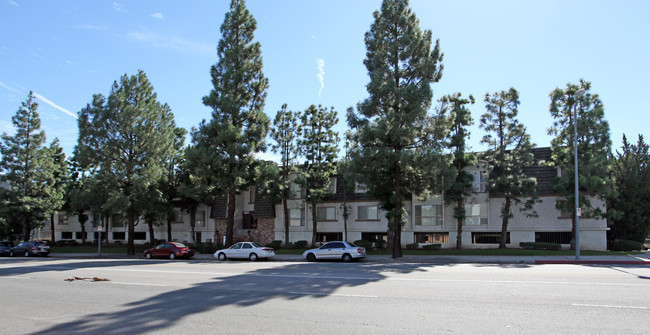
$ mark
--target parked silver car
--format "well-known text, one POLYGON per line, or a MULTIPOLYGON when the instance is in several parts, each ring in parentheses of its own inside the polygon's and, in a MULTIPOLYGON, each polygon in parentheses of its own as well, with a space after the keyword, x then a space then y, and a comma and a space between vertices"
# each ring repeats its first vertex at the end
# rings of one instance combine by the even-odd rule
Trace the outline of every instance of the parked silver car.
POLYGON ((9 254, 10 257, 13 257, 17 255, 24 255, 25 257, 38 255, 39 256, 47 256, 50 252, 50 246, 43 242, 33 241, 28 241, 26 242, 22 242, 16 246, 10 249, 9 254))
POLYGON ((351 243, 343 241, 333 241, 326 243, 319 248, 307 250, 303 253, 303 257, 308 261, 314 261, 322 259, 340 259, 345 262, 349 262, 355 259, 361 259, 366 257, 366 249, 362 247, 359 247, 351 243))
POLYGON ((259 259, 267 259, 275 257, 274 249, 270 247, 265 247, 256 242, 239 242, 226 249, 219 250, 214 253, 214 257, 222 261, 226 260, 227 258, 236 259, 248 259, 252 261, 256 261, 259 259))

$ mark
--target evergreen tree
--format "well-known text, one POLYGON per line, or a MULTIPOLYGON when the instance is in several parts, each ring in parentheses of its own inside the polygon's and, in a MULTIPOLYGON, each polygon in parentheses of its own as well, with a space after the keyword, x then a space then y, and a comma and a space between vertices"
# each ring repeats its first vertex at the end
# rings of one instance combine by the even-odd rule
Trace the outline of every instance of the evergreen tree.
POLYGON ((576 218, 574 182, 574 134, 573 119, 574 107, 577 111, 577 124, 579 188, 579 206, 584 217, 600 217, 604 214, 603 209, 591 202, 594 195, 603 201, 610 189, 608 173, 608 162, 611 149, 611 143, 608 123, 604 118, 604 107, 597 94, 590 94, 591 83, 581 80, 579 84, 568 84, 565 89, 557 88, 551 92, 550 113, 554 120, 552 127, 548 131, 549 135, 555 136, 552 141, 552 157, 554 165, 562 170, 561 176, 556 178, 555 189, 559 196, 556 202, 556 208, 562 211, 573 213, 572 224, 572 239, 571 248, 575 249, 576 223, 576 218), (580 97, 576 97, 576 92, 582 89, 586 92, 580 97))
POLYGON ((638 140, 636 145, 629 143, 624 134, 621 150, 617 150, 612 163, 611 174, 613 181, 614 191, 608 198, 608 214, 610 214, 610 230, 607 235, 610 242, 619 239, 630 240, 643 243, 650 234, 650 195, 650 153, 649 146, 645 143, 642 135, 638 135, 638 140))
MULTIPOLYGON (((11 234, 21 233, 25 241, 30 240, 32 230, 39 227, 56 201, 49 196, 59 197, 59 193, 55 191, 59 184, 58 175, 58 166, 53 163, 55 156, 56 140, 52 145, 52 150, 44 146, 46 138, 44 132, 40 129, 41 121, 37 111, 38 105, 32 92, 28 96, 11 120, 17 132, 13 136, 3 133, 0 143, 0 182, 6 182, 8 189, 2 189, 0 213, 8 226, 5 230, 11 234)), ((57 155, 56 159, 66 159, 57 155)))
POLYGON ((275 143, 271 147, 273 152, 281 155, 280 170, 280 177, 275 184, 281 198, 284 216, 285 246, 289 241, 289 229, 290 225, 289 210, 287 204, 287 200, 290 196, 290 175, 295 169, 295 162, 297 158, 297 141, 299 136, 298 119, 301 113, 295 113, 287 109, 287 104, 283 104, 281 110, 277 112, 270 134, 275 143))
POLYGON ((508 222, 513 216, 511 206, 522 205, 521 210, 530 212, 534 216, 533 206, 538 199, 536 192, 536 178, 527 176, 524 170, 534 165, 533 147, 526 129, 517 119, 518 107, 520 103, 517 89, 511 88, 510 90, 498 92, 491 95, 486 94, 485 99, 486 112, 480 117, 480 127, 487 132, 480 143, 488 144, 488 149, 482 157, 488 162, 488 186, 490 195, 499 195, 504 197, 504 204, 501 210, 502 223, 501 232, 501 238, 499 248, 506 248, 508 222))
POLYGON ((337 113, 333 107, 329 109, 319 106, 312 105, 302 113, 301 122, 302 135, 298 142, 298 151, 306 159, 301 167, 300 175, 295 182, 306 190, 305 201, 311 206, 312 218, 312 247, 316 247, 317 237, 317 223, 318 219, 317 204, 323 201, 328 194, 328 189, 331 181, 331 177, 335 175, 336 171, 335 161, 338 153, 338 134, 332 129, 338 122, 337 113))
POLYGON ((460 92, 440 99, 443 104, 442 110, 447 114, 448 112, 450 134, 448 146, 452 151, 453 159, 448 167, 450 184, 445 189, 445 204, 454 204, 454 216, 457 220, 457 234, 456 249, 462 249, 462 237, 463 225, 466 217, 465 208, 465 198, 469 196, 472 190, 473 178, 466 168, 475 164, 476 159, 473 154, 467 152, 468 148, 466 141, 469 137, 469 132, 467 128, 473 124, 473 120, 470 111, 464 106, 468 103, 474 104, 474 99, 470 94, 469 99, 462 98, 460 92))
POLYGON ((97 180, 107 188, 108 198, 104 208, 119 211, 126 215, 128 223, 128 239, 127 254, 134 255, 134 229, 136 219, 143 211, 141 199, 145 197, 152 184, 159 183, 165 172, 165 163, 173 152, 176 126, 169 105, 158 103, 156 93, 143 71, 139 71, 137 75, 122 76, 119 81, 114 82, 111 92, 107 99, 100 95, 94 95, 92 103, 79 112, 79 140, 75 150, 75 160, 80 162, 82 170, 95 170, 97 180))
POLYGON ((49 172, 48 174, 49 178, 46 182, 47 189, 46 204, 46 213, 49 214, 51 233, 51 241, 56 242, 54 219, 54 215, 65 205, 65 198, 69 184, 69 173, 68 162, 62 148, 59 143, 59 139, 55 139, 45 151, 46 158, 41 168, 49 172))
MULTIPOLYGON (((233 0, 221 28, 222 37, 217 46, 219 60, 211 69, 212 82, 214 87, 209 94, 203 98, 203 103, 213 109, 211 122, 202 122, 193 140, 195 148, 207 155, 203 160, 206 164, 196 173, 207 174, 214 174, 218 180, 215 189, 214 198, 221 194, 228 194, 228 203, 226 225, 226 245, 233 244, 233 233, 235 209, 235 195, 254 186, 258 165, 255 155, 265 150, 264 141, 270 125, 270 121, 263 111, 269 81, 263 75, 261 49, 259 42, 253 42, 256 22, 247 9, 243 0, 233 0)), ((204 181, 208 177, 201 177, 204 181)))
POLYGON ((431 84, 439 81, 442 74, 442 54, 437 40, 432 50, 432 34, 430 30, 421 31, 417 17, 410 8, 408 0, 383 0, 381 10, 374 13, 374 21, 365 36, 367 53, 364 61, 370 80, 367 86, 369 97, 358 105, 358 115, 349 110, 348 122, 354 133, 351 139, 353 145, 350 151, 351 167, 357 181, 366 185, 369 196, 379 199, 380 207, 385 211, 388 221, 393 257, 401 257, 401 230, 406 221, 404 202, 409 193, 421 193, 436 186, 440 154, 439 140, 435 139, 437 123, 434 117, 428 114, 433 94, 431 84))

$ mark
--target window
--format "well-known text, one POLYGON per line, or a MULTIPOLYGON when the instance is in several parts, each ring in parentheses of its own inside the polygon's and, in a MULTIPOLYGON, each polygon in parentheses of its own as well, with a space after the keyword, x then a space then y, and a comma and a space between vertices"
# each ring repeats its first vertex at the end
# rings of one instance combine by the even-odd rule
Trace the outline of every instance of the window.
POLYGON ((59 216, 58 214, 59 225, 68 225, 68 215, 66 214, 60 214, 59 216))
POLYGON ((424 233, 416 232, 414 237, 416 243, 431 243, 440 244, 449 243, 449 232, 438 232, 424 233))
POLYGON ((173 210, 172 215, 171 221, 174 223, 184 223, 183 209, 182 211, 182 209, 175 210, 177 209, 173 210))
POLYGON ((361 183, 356 183, 355 181, 355 193, 365 193, 369 190, 368 189, 366 185, 361 183))
POLYGON ((134 232, 134 240, 146 240, 146 236, 148 234, 145 232, 134 232))
POLYGON ((332 177, 331 179, 330 177, 330 184, 329 182, 327 193, 330 194, 336 194, 337 184, 337 179, 336 177, 332 177))
POLYGON ((125 240, 125 232, 113 232, 112 235, 113 240, 125 240))
POLYGON ((254 204, 255 203, 255 199, 256 187, 254 186, 250 188, 249 195, 249 202, 250 204, 254 204))
POLYGON ((303 224, 305 217, 304 212, 304 208, 293 208, 289 210, 290 222, 290 226, 303 226, 303 224))
MULTIPOLYGON (((499 244, 501 239, 501 232, 472 232, 472 244, 499 244)), ((507 244, 510 244, 510 234, 511 233, 507 232, 506 241, 507 244)))
POLYGON ((242 229, 256 229, 257 227, 257 220, 254 214, 254 212, 243 212, 242 225, 242 229))
POLYGON ((473 192, 479 193, 483 193, 487 191, 486 185, 485 172, 486 171, 473 171, 475 172, 471 172, 471 173, 473 177, 473 182, 472 189, 473 187, 473 192))
POLYGON ((562 244, 571 244, 572 232, 568 231, 569 232, 535 232, 535 242, 557 243, 562 244))
POLYGON ((442 212, 442 205, 415 205, 415 225, 442 225, 443 221, 442 212))
POLYGON ((125 219, 123 215, 121 214, 113 214, 112 217, 112 227, 115 228, 124 228, 125 223, 125 219))
POLYGON ((71 232, 61 232, 61 239, 72 239, 73 237, 73 233, 71 232))
POLYGON ((196 215, 195 226, 196 227, 205 227, 206 225, 205 215, 205 211, 197 211, 196 215))
POLYGON ((304 189, 298 184, 294 181, 290 182, 289 198, 294 199, 300 199, 304 198, 306 193, 304 189))
POLYGON ((487 218, 487 205, 484 203, 477 204, 465 204, 465 216, 466 214, 464 225, 482 225, 488 223, 487 218))
POLYGON ((87 232, 75 232, 75 239, 87 239, 87 232))
MULTIPOLYGON (((342 240, 342 233, 340 232, 333 232, 331 233, 317 233, 317 240, 321 242, 334 241, 338 241, 342 240)), ((343 247, 345 246, 340 246, 343 247)))
POLYGON ((335 221, 336 219, 336 207, 320 207, 318 208, 317 209, 317 220, 320 221, 335 221))
POLYGON ((378 220, 378 207, 376 206, 359 206, 358 209, 358 213, 357 220, 364 220, 369 221, 374 220, 378 220))

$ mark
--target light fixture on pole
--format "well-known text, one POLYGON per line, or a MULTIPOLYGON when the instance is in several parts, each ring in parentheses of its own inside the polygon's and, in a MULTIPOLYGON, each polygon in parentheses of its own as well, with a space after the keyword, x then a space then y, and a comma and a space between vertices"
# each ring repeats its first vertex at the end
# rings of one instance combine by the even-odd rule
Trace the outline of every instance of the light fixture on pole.
POLYGON ((577 261, 580 257, 580 225, 579 220, 581 213, 579 205, 579 188, 578 165, 578 151, 577 118, 577 113, 578 99, 582 97, 586 93, 585 89, 580 89, 574 93, 574 113, 573 117, 574 131, 574 178, 575 204, 574 208, 575 222, 575 257, 577 261))

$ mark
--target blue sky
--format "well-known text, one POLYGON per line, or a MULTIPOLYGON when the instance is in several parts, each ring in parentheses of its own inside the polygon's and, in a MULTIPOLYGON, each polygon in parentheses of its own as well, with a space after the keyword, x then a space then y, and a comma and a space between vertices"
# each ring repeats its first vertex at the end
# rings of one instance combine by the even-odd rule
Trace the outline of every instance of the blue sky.
MULTIPOLYGON (((457 91, 478 99, 470 108, 476 122, 485 109, 483 95, 515 87, 520 93, 520 119, 538 146, 549 146, 551 138, 546 133, 552 122, 548 109, 550 91, 583 78, 592 82, 592 93, 599 94, 605 106, 605 117, 609 121, 614 148, 619 149, 623 132, 635 143, 638 133, 649 139, 650 114, 645 100, 650 88, 650 67, 647 63, 650 49, 650 2, 641 0, 527 1, 411 0, 411 7, 419 18, 421 28, 431 30, 445 55, 443 78, 433 86, 434 100, 457 91)), ((160 1, 0 0, 0 131, 12 134, 11 119, 30 90, 38 94, 42 124, 49 142, 57 136, 69 155, 77 140, 76 115, 96 93, 108 94, 113 82, 123 75, 145 71, 157 92, 159 101, 170 104, 178 126, 189 129, 210 116, 210 110, 201 103, 211 88, 209 67, 217 62, 216 45, 220 38, 219 29, 230 2, 225 0, 160 1)), ((365 87, 369 80, 363 61, 365 54, 364 36, 373 20, 372 13, 380 8, 381 0, 247 0, 247 7, 259 23, 255 38, 261 43, 265 74, 270 82, 265 110, 271 119, 284 102, 293 110, 304 110, 311 104, 333 106, 339 113, 341 134, 346 129, 345 110, 368 96, 365 87)), ((484 150, 479 142, 483 132, 475 125, 470 140, 473 150, 484 150)))

